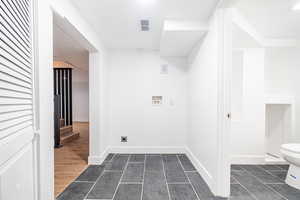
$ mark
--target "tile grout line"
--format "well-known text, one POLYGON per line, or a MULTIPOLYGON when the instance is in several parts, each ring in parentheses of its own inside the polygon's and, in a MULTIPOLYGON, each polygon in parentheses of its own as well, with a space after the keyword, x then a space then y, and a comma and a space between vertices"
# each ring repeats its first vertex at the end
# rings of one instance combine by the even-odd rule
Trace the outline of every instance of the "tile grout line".
MULTIPOLYGON (((275 178, 281 181, 281 179, 280 178, 275 176, 268 171, 264 169, 264 168, 259 166, 258 164, 257 167, 261 168, 261 169, 270 175, 274 178, 275 178)), ((268 183, 263 183, 266 184, 268 183)))
POLYGON ((112 161, 116 155, 117 154, 113 154, 113 155, 109 162, 113 162, 112 161))
MULTIPOLYGON (((73 181, 72 183, 76 182, 77 183, 94 183, 94 181, 75 181, 77 180, 73 181)), ((104 170, 103 169, 103 171, 104 171, 104 170)))
POLYGON ((264 185, 286 185, 286 183, 267 183, 264 185))
POLYGON ((142 182, 121 182, 121 184, 142 184, 142 182))
POLYGON ((281 197, 287 200, 289 200, 287 198, 282 195, 272 188, 265 184, 258 178, 252 174, 252 173, 245 169, 246 173, 247 173, 251 176, 253 177, 262 184, 272 191, 276 193, 274 194, 276 194, 281 197))
MULTIPOLYGON (((237 179, 234 176, 230 175, 230 179, 234 179, 237 182, 238 182, 237 179)), ((232 184, 230 180, 230 184, 232 184)), ((235 184, 233 183, 233 184, 235 184)))
MULTIPOLYGON (((87 198, 89 194, 95 186, 98 181, 104 174, 104 169, 101 174, 100 176, 99 174, 99 176, 96 180, 93 185, 87 193, 83 199, 85 200, 87 198)), ((105 167, 105 166, 104 165, 104 167, 105 167)))
MULTIPOLYGON (((245 171, 249 174, 254 177, 258 180, 263 184, 265 185, 266 184, 274 184, 272 183, 266 183, 261 180, 258 176, 254 174, 249 170, 246 169, 242 167, 244 170, 245 171)), ((282 181, 280 178, 273 175, 263 168, 258 165, 253 165, 256 167, 260 169, 264 172, 265 172, 272 177, 278 180, 282 181)), ((283 182, 278 182, 281 183, 285 183, 283 182)))
POLYGON ((120 184, 121 184, 122 179, 124 175, 125 171, 126 170, 128 166, 128 162, 131 156, 129 153, 129 155, 125 165, 121 176, 115 191, 113 195, 112 200, 114 199, 117 192, 120 184))
POLYGON ((160 154, 162 164, 163 168, 163 172, 164 176, 167 189, 169 199, 168 197, 168 199, 171 200, 171 194, 170 196, 169 186, 168 185, 166 176, 164 163, 162 154, 160 154))
POLYGON ((144 167, 143 171, 144 169, 143 174, 142 188, 141 193, 141 200, 143 200, 144 185, 145 179, 145 172, 146 158, 146 154, 143 156, 145 156, 144 159, 144 167))
POLYGON ((265 186, 276 193, 281 197, 287 200, 289 199, 287 198, 281 194, 271 187, 266 184, 264 184, 265 186))
MULTIPOLYGON (((238 181, 238 179, 234 177, 238 184, 239 185, 247 191, 254 199, 259 200, 254 194, 247 189, 244 185, 239 182, 241 181, 238 181)), ((231 184, 230 185, 231 187, 231 184)))
POLYGON ((181 166, 183 171, 189 182, 189 183, 191 186, 198 200, 200 200, 200 199, 196 191, 195 190, 195 189, 190 180, 188 176, 184 170, 184 168, 178 156, 179 155, 176 155, 177 159, 181 166))
POLYGON ((69 186, 73 183, 78 181, 76 181, 77 179, 86 169, 87 171, 87 168, 91 165, 88 165, 86 166, 85 167, 80 173, 78 177, 75 178, 70 182, 69 182, 67 186, 65 186, 65 188, 54 198, 57 199, 69 186))
MULTIPOLYGON (((106 165, 103 166, 104 168, 102 172, 100 176, 99 174, 99 176, 96 180, 93 185, 87 193, 85 197, 82 199, 86 200, 86 198, 87 198, 89 194, 95 186, 98 181, 100 178, 101 177, 104 175, 105 171, 105 169, 106 165)), ((115 155, 114 153, 112 157, 113 158, 109 159, 111 160, 106 162, 112 162, 113 159, 115 155)), ((101 166, 104 162, 103 160, 102 164, 100 164, 101 166)))

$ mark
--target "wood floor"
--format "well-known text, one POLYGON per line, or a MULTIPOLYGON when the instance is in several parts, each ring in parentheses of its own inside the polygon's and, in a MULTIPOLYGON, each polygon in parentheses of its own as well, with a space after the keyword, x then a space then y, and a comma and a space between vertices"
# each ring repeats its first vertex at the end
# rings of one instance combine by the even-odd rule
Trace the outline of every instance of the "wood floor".
POLYGON ((86 169, 88 162, 87 163, 89 148, 89 123, 78 122, 73 124, 73 128, 75 132, 80 132, 80 138, 65 145, 61 148, 55 149, 54 153, 55 161, 55 196, 58 196, 70 183, 74 181, 74 179, 78 177, 82 171, 86 169))

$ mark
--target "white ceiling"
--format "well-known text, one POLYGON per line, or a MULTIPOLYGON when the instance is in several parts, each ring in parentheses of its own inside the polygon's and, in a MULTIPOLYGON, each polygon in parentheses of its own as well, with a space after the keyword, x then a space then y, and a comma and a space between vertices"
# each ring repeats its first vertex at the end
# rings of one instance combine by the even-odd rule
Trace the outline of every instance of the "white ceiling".
POLYGON ((219 0, 87 0, 72 0, 72 1, 82 15, 98 33, 105 45, 109 48, 126 48, 159 49, 163 25, 164 20, 198 20, 203 21, 207 20, 210 15, 215 8, 219 0), (150 20, 150 32, 140 32, 140 19, 146 19, 150 20))
POLYGON ((180 57, 184 57, 188 56, 197 43, 201 40, 208 31, 208 23, 202 23, 198 21, 184 21, 168 20, 164 22, 164 27, 162 33, 160 45, 160 52, 162 56, 180 57))
POLYGON ((249 21, 255 28, 256 26, 257 31, 265 37, 270 38, 300 39, 300 10, 296 11, 292 10, 293 6, 300 0, 238 0, 236 6, 240 11, 249 21))
POLYGON ((59 61, 63 61, 68 62, 75 66, 77 68, 86 71, 88 70, 89 60, 89 54, 87 50, 83 47, 64 30, 59 25, 54 23, 53 30, 53 52, 54 60, 59 61))

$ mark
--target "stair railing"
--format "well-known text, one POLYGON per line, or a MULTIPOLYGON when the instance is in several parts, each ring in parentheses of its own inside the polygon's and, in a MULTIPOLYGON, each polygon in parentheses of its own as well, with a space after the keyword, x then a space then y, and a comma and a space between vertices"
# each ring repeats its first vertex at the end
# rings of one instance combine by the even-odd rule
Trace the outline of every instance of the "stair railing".
POLYGON ((60 143, 60 112, 61 108, 59 107, 61 107, 60 102, 61 96, 59 95, 54 95, 54 147, 57 148, 61 147, 62 145, 60 143))

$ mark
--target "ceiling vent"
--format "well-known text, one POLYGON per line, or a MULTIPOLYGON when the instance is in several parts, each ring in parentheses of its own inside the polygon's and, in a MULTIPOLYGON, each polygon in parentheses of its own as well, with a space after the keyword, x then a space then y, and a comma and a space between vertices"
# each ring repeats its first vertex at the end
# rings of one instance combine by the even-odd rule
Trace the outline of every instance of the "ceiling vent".
POLYGON ((140 21, 141 23, 141 31, 149 31, 150 30, 149 27, 149 20, 142 20, 140 21))

